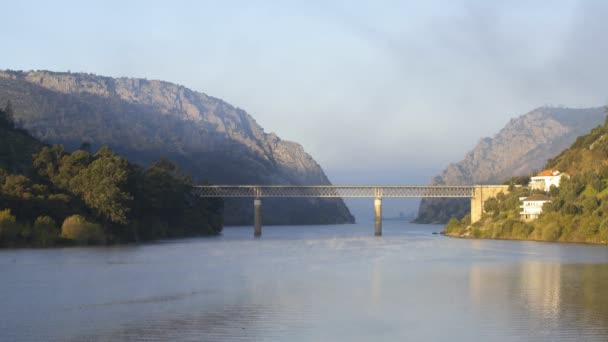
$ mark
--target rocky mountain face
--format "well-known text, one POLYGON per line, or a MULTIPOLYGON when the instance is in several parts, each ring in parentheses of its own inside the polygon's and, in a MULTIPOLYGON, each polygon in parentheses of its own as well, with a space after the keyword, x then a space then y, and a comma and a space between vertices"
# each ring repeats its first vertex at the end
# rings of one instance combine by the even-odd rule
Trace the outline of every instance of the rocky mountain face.
MULTIPOLYGON (((267 134, 248 113, 221 100, 172 83, 153 80, 103 77, 91 74, 38 71, 24 72, 0 71, 0 103, 12 102, 18 126, 25 128, 44 142, 64 144, 69 150, 87 141, 94 148, 105 145, 136 162, 147 164, 161 157, 165 157, 178 163, 183 171, 191 175, 196 182, 208 181, 217 184, 283 184, 288 185, 331 184, 322 169, 299 144, 282 140, 273 133, 267 134)), ((304 224, 353 222, 354 219, 341 199, 264 200, 264 224, 304 224)), ((252 200, 228 200, 225 207, 226 224, 252 224, 252 200)))
MULTIPOLYGON (((549 158, 553 157, 573 143, 577 136, 584 134, 604 121, 606 113, 603 107, 580 109, 541 107, 512 120, 492 138, 483 138, 460 162, 449 165, 442 173, 431 180, 430 184, 439 185, 499 184, 512 177, 529 174, 534 170, 540 170, 549 158)), ((470 209, 469 199, 422 199, 415 223, 445 223, 452 217, 462 218, 470 209)))

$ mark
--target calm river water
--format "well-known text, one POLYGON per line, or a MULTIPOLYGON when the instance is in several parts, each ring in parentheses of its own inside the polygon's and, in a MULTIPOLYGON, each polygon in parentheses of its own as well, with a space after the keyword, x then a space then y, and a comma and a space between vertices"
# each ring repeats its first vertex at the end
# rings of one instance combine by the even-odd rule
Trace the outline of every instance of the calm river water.
POLYGON ((0 252, 0 341, 114 341, 118 340, 173 341, 467 341, 475 340, 496 341, 608 341, 608 247, 567 244, 457 239, 430 234, 442 227, 385 221, 383 238, 373 238, 373 223, 334 226, 264 227, 263 238, 254 241, 251 227, 227 227, 221 237, 182 240, 139 246, 37 250, 6 250, 0 252))

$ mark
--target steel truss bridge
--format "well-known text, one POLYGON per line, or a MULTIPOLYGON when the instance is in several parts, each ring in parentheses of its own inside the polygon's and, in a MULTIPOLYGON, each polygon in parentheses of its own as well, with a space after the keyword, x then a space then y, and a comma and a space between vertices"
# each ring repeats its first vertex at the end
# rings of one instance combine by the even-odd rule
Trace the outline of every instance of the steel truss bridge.
POLYGON ((427 198, 432 197, 471 198, 472 209, 471 214, 472 222, 480 218, 483 210, 483 200, 494 196, 499 192, 508 192, 508 186, 489 185, 461 186, 335 186, 331 185, 311 186, 248 185, 206 185, 204 186, 194 186, 193 190, 199 197, 214 198, 254 198, 254 236, 261 236, 262 220, 262 198, 374 198, 375 220, 375 235, 379 237, 382 233, 382 198, 427 198))
POLYGON ((248 197, 252 198, 275 197, 283 198, 288 197, 294 197, 298 198, 307 197, 330 198, 381 198, 385 197, 396 198, 444 197, 469 198, 474 196, 475 186, 267 186, 239 185, 235 186, 229 185, 218 185, 216 186, 195 186, 195 192, 202 197, 248 197))

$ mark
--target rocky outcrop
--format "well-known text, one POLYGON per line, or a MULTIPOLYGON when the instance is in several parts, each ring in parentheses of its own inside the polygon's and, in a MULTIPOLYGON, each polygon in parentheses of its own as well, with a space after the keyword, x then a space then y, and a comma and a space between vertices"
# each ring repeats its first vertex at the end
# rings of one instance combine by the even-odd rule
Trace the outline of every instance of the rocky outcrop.
MULTIPOLYGON (((15 109, 17 124, 45 142, 63 144, 68 148, 75 148, 84 142, 90 142, 94 149, 105 144, 132 160, 145 164, 164 156, 175 161, 197 181, 231 184, 285 184, 290 185, 331 184, 322 169, 308 153, 297 143, 282 140, 274 133, 267 134, 248 113, 221 100, 176 84, 154 80, 103 77, 90 74, 59 73, 44 71, 21 72, 3 71, 0 75, 0 104, 10 99, 15 109)), ((342 223, 355 221, 342 200, 306 199, 308 200, 270 201, 265 204, 265 223, 284 224, 342 223)), ((251 203, 243 201, 226 201, 226 224, 251 224, 251 203)))
MULTIPOLYGON (((514 176, 525 175, 542 168, 549 158, 553 157, 573 143, 577 136, 584 134, 594 127, 602 123, 605 118, 604 107, 581 109, 542 107, 512 120, 492 138, 483 138, 465 157, 462 161, 449 165, 442 173, 431 180, 430 184, 439 185, 499 184, 514 176)), ((470 209, 470 204, 468 200, 451 199, 423 199, 420 204, 418 216, 415 221, 421 223, 445 223, 452 217, 462 218, 470 209)))

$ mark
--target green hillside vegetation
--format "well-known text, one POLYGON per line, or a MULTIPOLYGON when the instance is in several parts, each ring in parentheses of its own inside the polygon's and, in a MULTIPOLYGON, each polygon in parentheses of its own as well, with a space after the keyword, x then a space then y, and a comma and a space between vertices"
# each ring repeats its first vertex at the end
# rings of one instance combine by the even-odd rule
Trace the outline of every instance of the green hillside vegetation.
POLYGON ((5 110, 0 110, 0 246, 8 247, 84 244, 119 243, 166 238, 215 234, 219 233, 223 227, 222 214, 223 201, 214 199, 202 199, 192 194, 190 179, 181 175, 176 165, 163 159, 143 168, 117 155, 107 147, 102 147, 95 153, 88 152, 89 145, 85 144, 78 150, 68 154, 62 146, 46 146, 22 130, 15 129, 11 117, 10 103, 5 110))
MULTIPOLYGON (((559 188, 552 186, 547 195, 551 197, 551 202, 544 205, 543 212, 537 220, 525 223, 520 220, 520 204, 519 197, 525 197, 537 193, 546 194, 542 191, 531 191, 525 187, 512 187, 509 195, 502 194, 485 202, 482 220, 471 225, 469 215, 461 220, 451 219, 445 229, 446 235, 466 237, 576 242, 608 244, 608 118, 606 123, 593 129, 589 134, 580 137, 567 149, 547 162, 545 169, 557 169, 568 174, 570 178, 562 177, 559 188)), ((512 181, 522 181, 520 177, 512 181)))
MULTIPOLYGON (((273 133, 269 134, 245 111, 221 100, 168 82, 126 78, 113 78, 81 73, 61 73, 42 71, 21 72, 0 70, 0 103, 13 102, 16 122, 42 141, 61 144, 71 151, 77 149, 83 141, 90 141, 95 150, 102 146, 108 146, 117 154, 141 165, 150 165, 161 155, 179 164, 181 170, 190 174, 197 183, 206 180, 220 184, 241 184, 326 185, 331 184, 320 166, 299 144, 283 140, 273 133)), ((264 201, 264 224, 333 224, 351 223, 355 220, 341 198, 293 198, 289 199, 269 198, 264 201)), ((250 199, 227 198, 224 202, 226 223, 232 225, 250 225, 253 220, 253 206, 250 199)))

